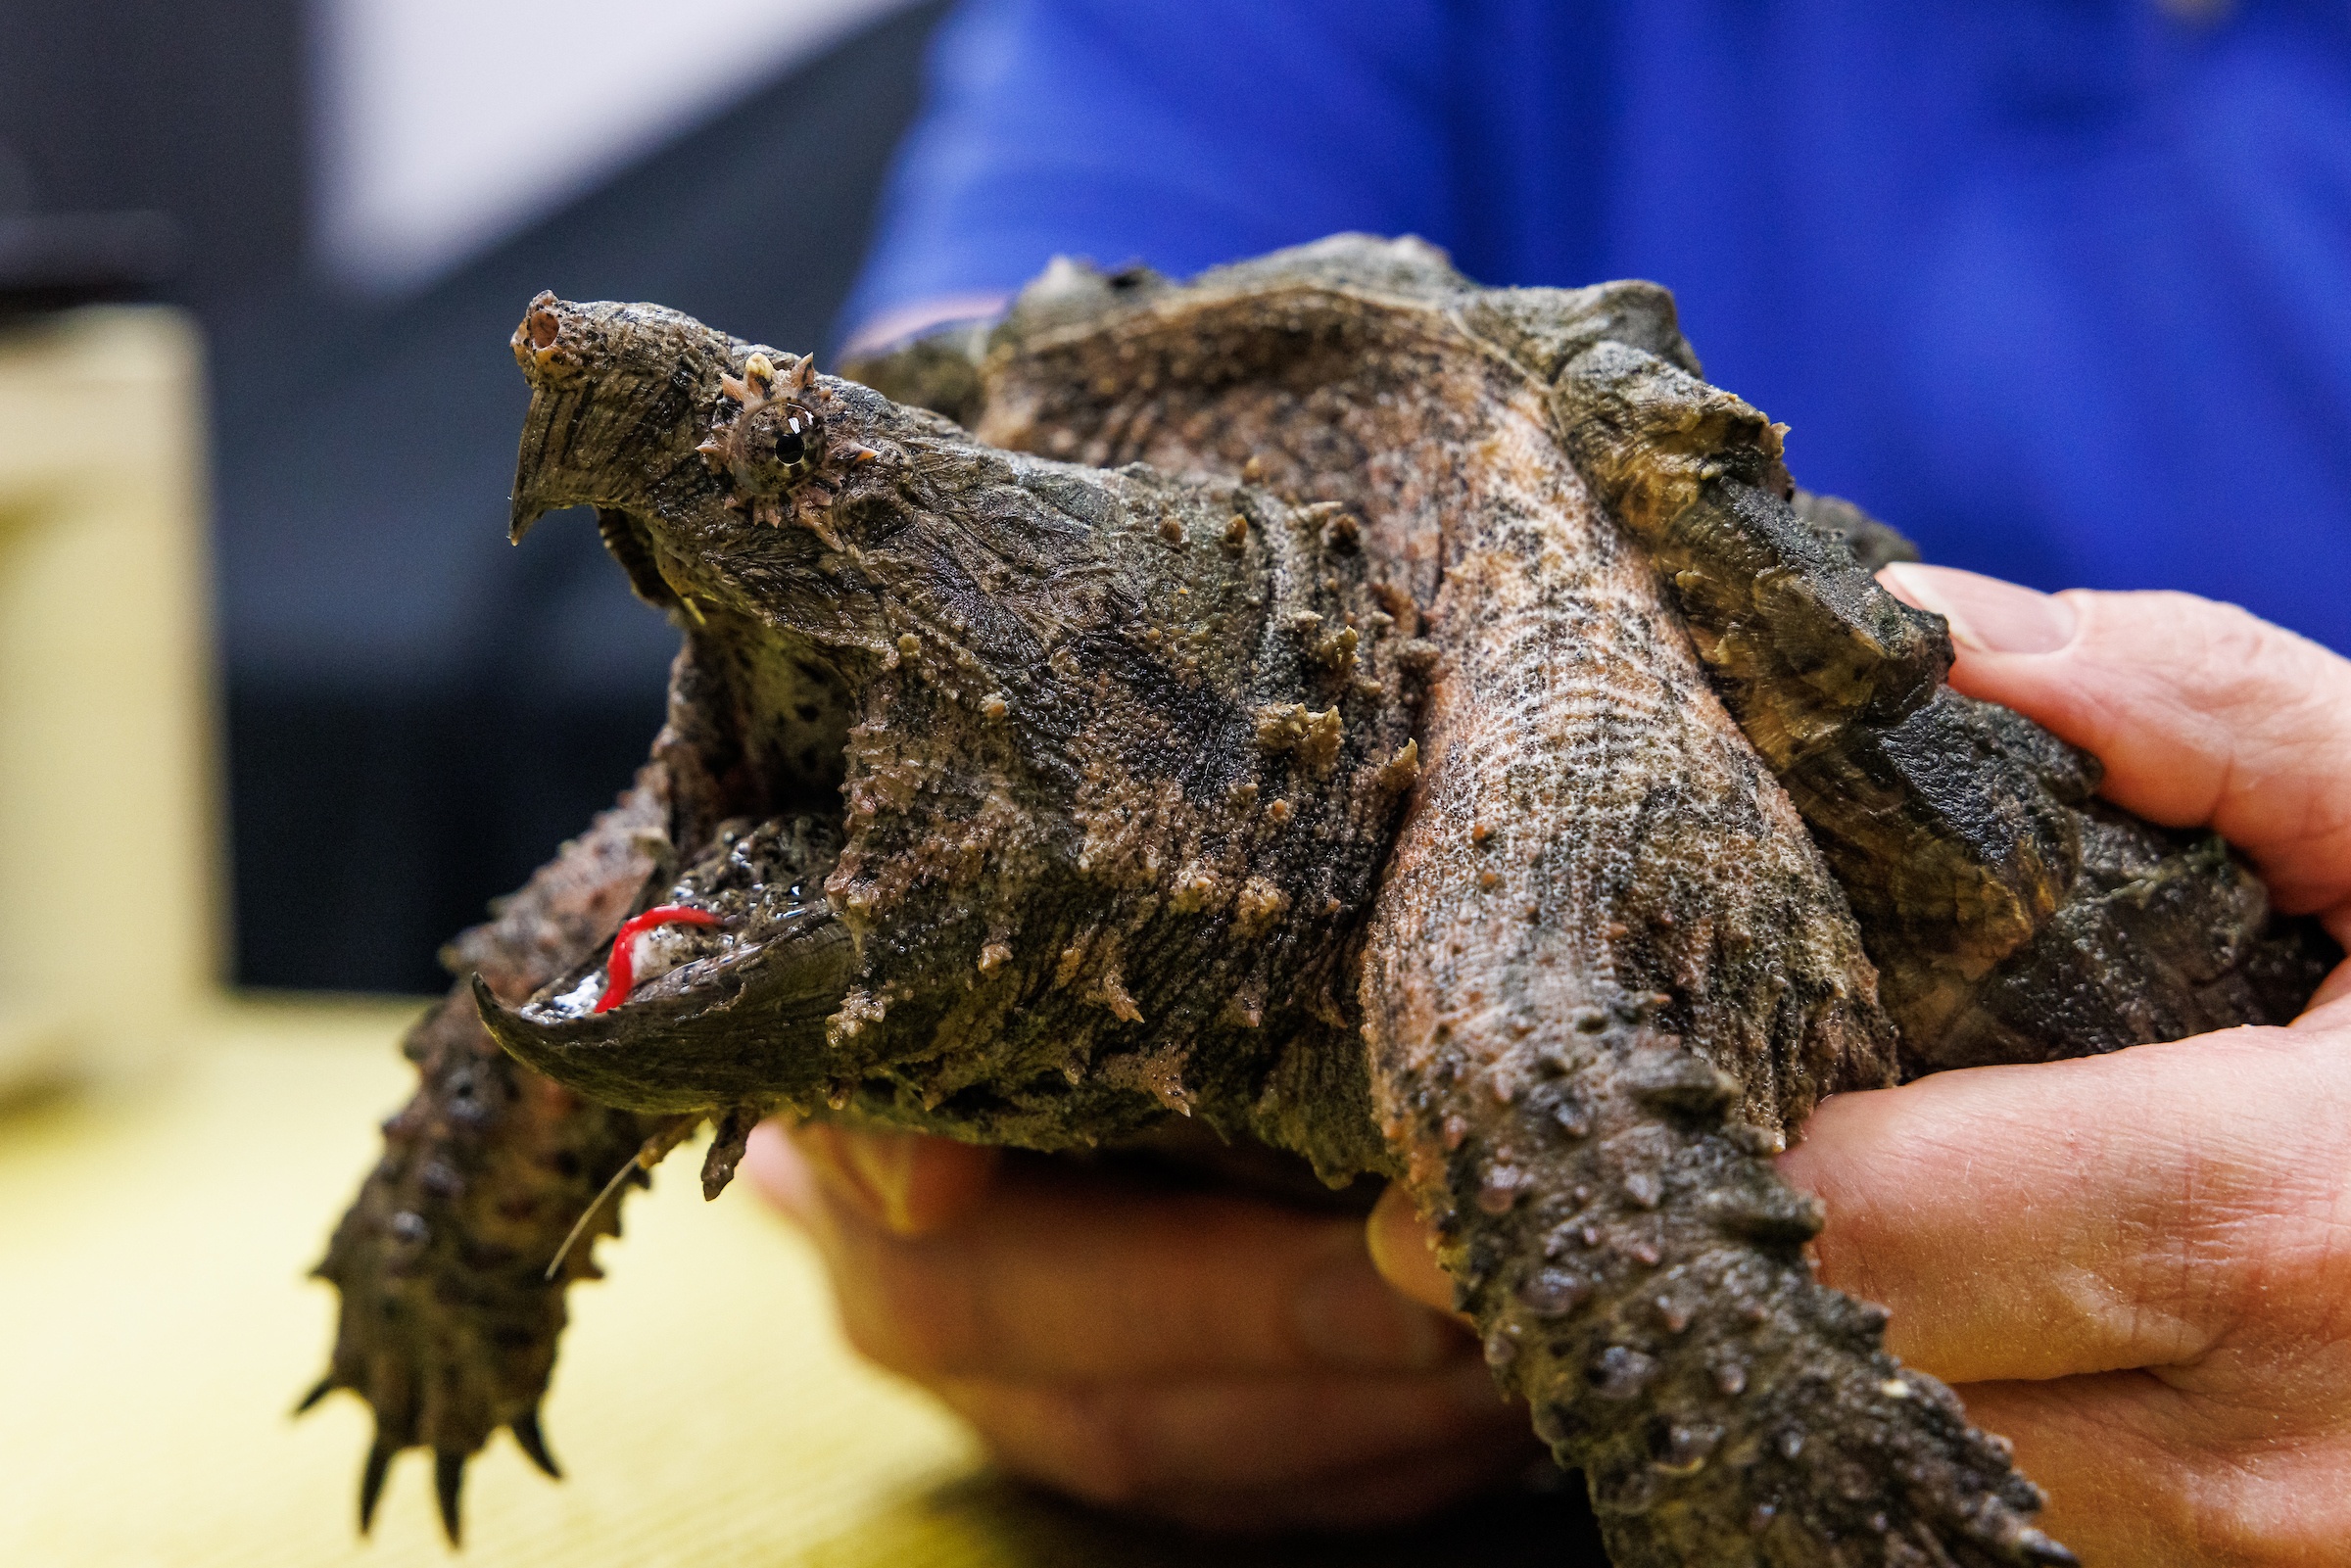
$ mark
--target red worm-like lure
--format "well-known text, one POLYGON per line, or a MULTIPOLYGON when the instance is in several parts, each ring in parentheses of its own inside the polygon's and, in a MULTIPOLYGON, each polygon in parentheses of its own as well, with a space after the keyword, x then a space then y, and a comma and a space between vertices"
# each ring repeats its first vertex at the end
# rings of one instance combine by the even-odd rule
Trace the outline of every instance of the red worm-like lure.
POLYGON ((718 915, 681 905, 663 905, 649 908, 624 922, 615 934, 607 967, 607 986, 594 1010, 598 1014, 613 1009, 625 1001, 634 984, 634 942, 638 936, 661 926, 684 924, 708 927, 725 924, 718 915))

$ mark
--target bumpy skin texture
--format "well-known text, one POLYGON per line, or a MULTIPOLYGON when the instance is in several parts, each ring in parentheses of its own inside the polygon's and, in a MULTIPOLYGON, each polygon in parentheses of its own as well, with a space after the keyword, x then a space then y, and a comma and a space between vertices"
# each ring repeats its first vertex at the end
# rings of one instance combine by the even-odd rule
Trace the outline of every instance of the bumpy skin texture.
MULTIPOLYGON (((990 340, 930 345, 860 373, 972 420, 976 434, 653 308, 535 303, 514 344, 533 390, 515 514, 587 503, 635 585, 688 631, 654 770, 666 808, 633 905, 702 899, 736 923, 604 1014, 593 937, 565 946, 527 1001, 494 979, 476 992, 483 1020, 515 1058, 656 1129, 720 1116, 715 1180, 752 1114, 777 1107, 1051 1150, 1132 1137, 1179 1116, 1302 1155, 1328 1178, 1400 1175, 1439 1221, 1462 1304, 1563 1461, 1585 1470, 1618 1563, 1990 1563, 2069 1560, 2028 1524, 2039 1496, 1942 1387, 1883 1354, 1883 1312, 1815 1286, 1801 1254, 1819 1215, 1766 1162, 1822 1095, 1955 1061, 2071 1054, 2291 1012, 2326 955, 2302 929, 2272 929, 2258 887, 2215 843, 2182 843, 2087 800, 2095 767, 2016 717, 1948 693, 1942 626, 1880 594, 1848 546, 1896 547, 1850 508, 1794 494, 1768 422, 1699 379, 1662 290, 1479 291, 1423 245, 1342 239, 1174 285, 1057 265, 990 340), (842 845, 815 899, 810 850, 745 860, 743 842, 832 843, 842 845)), ((463 1375, 539 1386, 552 1348, 538 1340, 463 1375)), ((342 1281, 388 1244, 355 1216, 342 1281)), ((413 1378, 419 1339, 377 1336, 392 1372, 413 1378)))
MULTIPOLYGON (((361 1479, 360 1527, 369 1523, 392 1456, 409 1446, 433 1450, 443 1522, 455 1542, 463 1462, 502 1427, 510 1428, 536 1463, 555 1475, 537 1416, 565 1316, 564 1286, 599 1274, 585 1246, 572 1251, 554 1282, 546 1277, 558 1246, 609 1175, 637 1152, 652 1125, 637 1114, 595 1104, 512 1061, 483 1030, 470 992, 460 987, 410 1029, 403 1051, 420 1069, 418 1093, 384 1124, 385 1153, 342 1221, 316 1273, 341 1293, 341 1317, 330 1368, 304 1407, 338 1388, 359 1392, 374 1408, 378 1430, 361 1479)), ((652 866, 645 841, 662 832, 667 815, 657 769, 648 769, 636 787, 498 909, 492 922, 461 934, 443 957, 449 967, 516 1001, 545 984, 618 925, 652 866)), ((617 1234, 617 1218, 605 1216, 595 1233, 617 1234)))
POLYGON ((811 966, 592 1016, 543 1001, 489 1021, 525 1061, 612 1102, 670 1112, 740 1103, 842 1110, 876 1120, 1045 1149, 1092 1144, 1180 1112, 1233 1133, 1266 1130, 1338 1174, 1380 1162, 1361 1077, 1331 1083, 1341 1108, 1278 1134, 1295 1107, 1267 1086, 1335 1059, 1351 944, 1418 766, 1406 703, 1414 646, 1371 590, 1353 519, 1332 508, 1294 507, 1245 484, 1178 482, 1141 467, 1105 472, 1001 452, 851 382, 813 380, 802 395, 828 434, 824 477, 744 504, 730 459, 696 461, 699 445, 754 416, 723 385, 753 352, 670 311, 547 304, 552 348, 531 352, 537 428, 568 432, 561 452, 525 463, 517 512, 580 500, 632 520, 658 594, 691 608, 678 709, 660 745, 684 818, 763 816, 845 797, 845 845, 825 883, 841 969, 823 968, 830 1004, 792 1028, 772 999, 806 994, 811 966))
MULTIPOLYGON (((1231 471, 1252 452, 1276 488, 1410 511, 1410 493, 1379 467, 1425 404, 1393 370, 1398 343, 1440 341, 1417 384, 1473 356, 1503 356, 1518 395, 1544 399, 1551 433, 1612 521, 1641 546, 1724 703, 1798 807, 1852 904, 1900 1038, 1904 1072, 2078 1055, 2291 1014, 2322 973, 2327 940, 2310 922, 2273 925, 2262 885, 2209 835, 2169 833, 2092 801, 2098 764, 2007 710, 1961 696, 1942 683, 1952 654, 1941 620, 1899 603, 1869 573, 1915 551, 1847 502, 1798 494, 1783 463, 1779 429, 1735 396, 1703 383, 1663 290, 1636 282, 1574 291, 1476 289, 1425 247, 1340 240, 1209 274, 1180 292, 1145 275, 1050 274, 1032 289, 987 363, 983 437, 1110 463, 1143 458, 1176 470, 1231 471)), ((1391 549, 1414 564, 1433 558, 1428 518, 1413 515, 1391 549)), ((931 350, 909 360, 925 388, 957 389, 931 350)))
POLYGON ((1780 463, 1780 432, 1754 410, 1680 367, 1617 341, 1575 352, 1552 377, 1560 439, 1619 520, 1649 550, 1727 703, 1797 803, 1852 901, 1903 1037, 1905 1072, 2083 1054, 2199 1033, 2254 1018, 2288 1018, 2314 985, 2327 943, 2308 923, 2271 931, 2266 888, 2211 835, 2169 832, 2092 801, 2099 766, 2019 716, 1943 686, 1952 652, 1940 621, 1895 601, 1859 563, 1780 500, 1794 492, 1780 463))

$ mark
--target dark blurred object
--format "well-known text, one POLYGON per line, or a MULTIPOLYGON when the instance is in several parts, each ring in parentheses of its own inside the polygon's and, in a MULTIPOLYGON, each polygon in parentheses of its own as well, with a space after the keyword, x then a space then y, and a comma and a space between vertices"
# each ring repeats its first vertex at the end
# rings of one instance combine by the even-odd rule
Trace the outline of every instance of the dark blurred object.
POLYGON ((923 48, 941 6, 903 10, 745 96, 728 111, 416 296, 389 302, 355 297, 309 273, 307 0, 0 0, 0 218, 63 214, 148 212, 177 228, 180 265, 167 280, 115 264, 113 284, 195 309, 213 351, 217 575, 239 983, 301 988, 440 991, 436 947, 524 877, 623 785, 658 725, 675 632, 633 598, 583 521, 552 518, 521 552, 504 546, 505 501, 525 397, 504 343, 534 292, 658 300, 784 347, 823 348, 860 259, 884 168, 916 105, 923 48))
POLYGON ((307 244, 305 47, 302 26, 308 0, 0 0, 0 212, 163 214, 178 229, 177 267, 157 293, 208 315, 219 306, 283 284, 295 274, 307 244))
POLYGON ((0 215, 0 317, 64 309, 81 304, 152 298, 171 275, 180 246, 177 224, 160 213, 0 215))
POLYGON ((1863 569, 1872 573, 1893 562, 1920 562, 1922 555, 1915 542, 1844 498, 1822 495, 1797 488, 1791 501, 1798 516, 1816 533, 1838 540, 1849 548, 1863 569))
POLYGON ((901 12, 748 94, 730 111, 411 299, 376 305, 307 286, 218 316, 215 330, 220 605, 225 652, 239 981, 249 985, 439 991, 435 948, 526 876, 626 783, 660 723, 675 631, 631 595, 585 515, 552 517, 520 551, 505 544, 505 512, 526 395, 506 342, 532 295, 656 300, 785 349, 823 349, 859 263, 885 167, 916 106, 923 50, 939 6, 901 12))

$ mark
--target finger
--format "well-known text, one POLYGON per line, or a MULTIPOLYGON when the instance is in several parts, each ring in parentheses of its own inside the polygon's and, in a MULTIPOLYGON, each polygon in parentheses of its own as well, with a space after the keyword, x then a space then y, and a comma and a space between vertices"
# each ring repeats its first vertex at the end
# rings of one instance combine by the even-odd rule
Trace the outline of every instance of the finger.
POLYGON ((1839 1096, 1825 1103, 1780 1166, 1784 1177, 1825 1200, 1829 1222, 1815 1245, 1824 1281, 1893 1308, 1889 1348, 1949 1383, 2030 1378, 2189 1363, 2247 1334, 2289 1345, 2297 1334, 2341 1335, 2329 1304, 2351 1289, 2351 1266, 2340 1245, 2345 1125, 2351 1125, 2351 1038, 2339 1031, 2245 1029, 2078 1061, 1945 1072, 1895 1089, 1839 1096))
POLYGON ((792 1142, 787 1121, 772 1117, 756 1125, 749 1136, 738 1170, 765 1199, 805 1227, 814 1223, 822 1201, 817 1190, 817 1178, 806 1158, 792 1142))
POLYGON ((825 1198, 894 1234, 919 1236, 949 1225, 984 1199, 1001 1152, 919 1135, 862 1131, 826 1124, 794 1124, 783 1118, 769 1118, 753 1130, 741 1166, 757 1190, 807 1227, 821 1220, 825 1198))
POLYGON ((898 1238, 844 1205, 824 1201, 812 1231, 830 1265, 845 1328, 863 1354, 911 1377, 975 1376, 1032 1382, 1326 1369, 1429 1370, 1464 1353, 1465 1337, 1447 1319, 1394 1294, 1373 1270, 1357 1224, 1223 1194, 1171 1193, 1069 1169, 1008 1168, 984 1202, 958 1223, 925 1239, 898 1238))
POLYGON ((1958 1389, 1972 1421, 2014 1442, 2020 1466, 2047 1491, 2051 1503, 2038 1523, 2091 1563, 2128 1563, 2149 1567, 2216 1563, 2327 1563, 2340 1561, 2343 1542, 2351 1540, 2351 1492, 2340 1484, 2345 1455, 2340 1436, 2313 1442, 2298 1432, 2217 1434, 2210 1429, 2212 1402, 2192 1398, 2144 1373, 2122 1372, 2045 1382, 1982 1384, 1958 1389))
POLYGON ((1889 590, 1914 605, 1946 616, 1958 653, 1950 678, 1959 690, 2012 707, 2099 757, 2105 768, 2104 795, 2135 813, 2171 827, 2212 827, 2260 865, 2281 908, 2297 913, 2331 910, 2351 894, 2351 662, 2234 607, 2180 594, 2069 592, 2053 596, 1971 573, 1900 563, 1879 574, 1889 590))
POLYGON ((919 1237, 945 1229, 983 1201, 1000 1159, 1000 1150, 919 1134, 819 1122, 800 1125, 792 1135, 814 1173, 832 1195, 894 1236, 919 1237))
POLYGON ((1037 1385, 949 1378, 933 1386, 941 1399, 976 1427, 1006 1468, 1105 1505, 1127 1507, 1171 1496, 1262 1491, 1390 1460, 1440 1452, 1465 1443, 1522 1450, 1533 1442, 1524 1410, 1506 1403, 1482 1362, 1463 1361, 1442 1372, 1413 1374, 1318 1374, 1145 1383, 1037 1385))
POLYGON ((1453 1283, 1437 1260, 1435 1232, 1421 1215, 1408 1189, 1400 1182, 1389 1183, 1366 1222, 1367 1247, 1373 1264, 1387 1284, 1404 1297, 1439 1310, 1454 1310, 1453 1283))
MULTIPOLYGON (((2303 1015, 2295 1021, 2295 1027, 2336 1027, 2351 1025, 2351 960, 2346 960, 2324 980, 2309 1002, 2303 1015)), ((2351 937, 2337 929, 2337 941, 2351 948, 2351 937)))
MULTIPOLYGON (((2351 958, 2346 958, 2321 984, 2309 1002, 2302 1017, 2294 1022, 2298 1028, 2339 1023, 2351 1024, 2351 958)), ((2351 902, 2347 902, 2328 914, 2324 923, 2340 947, 2351 950, 2351 902)))

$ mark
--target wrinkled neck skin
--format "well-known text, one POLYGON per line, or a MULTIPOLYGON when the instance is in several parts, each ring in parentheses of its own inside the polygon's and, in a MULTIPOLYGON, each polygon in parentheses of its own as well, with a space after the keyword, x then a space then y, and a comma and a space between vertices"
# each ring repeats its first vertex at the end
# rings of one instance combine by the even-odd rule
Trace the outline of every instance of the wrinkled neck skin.
POLYGON ((1719 1562, 2070 1562, 2026 1522, 2039 1497, 1933 1380, 1905 1372, 1881 1349, 1884 1314, 1815 1285, 1800 1249, 1820 1224, 1816 1206, 1781 1185, 1764 1158, 1826 1092, 1893 1081, 1896 1044, 1849 909, 1792 804, 1718 699, 1655 566, 1563 455, 1547 378, 1597 344, 1623 343, 1694 369, 1663 292, 1639 283, 1576 291, 1474 291, 1423 246, 1348 237, 1209 274, 1184 287, 1048 276, 1013 314, 984 365, 980 433, 999 445, 1258 479, 1277 492, 1361 511, 1367 549, 1424 616, 1437 654, 1416 733, 1424 766, 1367 936, 1360 999, 1368 1070, 1384 1139, 1442 1238, 1441 1257, 1500 1381, 1526 1399, 1561 1463, 1583 1470, 1618 1568, 1719 1562))
MULTIPOLYGON (((1523 1061, 1499 1085, 1557 1077, 1558 1066, 1638 1038, 1700 1054, 1736 1079, 1740 1117, 1773 1138, 1793 1131, 1823 1094, 1890 1081, 1894 1043, 1850 912, 1789 802, 1716 696, 1651 565, 1560 455, 1546 385, 1496 345, 1521 329, 1508 314, 1518 296, 1469 290, 1433 255, 1403 241, 1372 258, 1334 243, 1326 278, 1307 251, 1208 275, 1186 288, 1086 296, 1082 279, 1041 280, 1010 318, 986 366, 983 437, 1001 446, 1194 473, 1250 473, 1274 492, 1358 512, 1380 572, 1426 616, 1425 636, 1441 650, 1417 731, 1425 772, 1389 873, 1363 996, 1370 1038, 1414 1077, 1439 1060, 1523 1061), (1429 309, 1417 296, 1452 288, 1469 303, 1459 316, 1429 309)), ((1523 297, 1567 302, 1556 360, 1598 341, 1630 340, 1688 360, 1663 290, 1633 284, 1523 297)), ((1427 1097, 1388 1109, 1391 1131, 1446 1113, 1427 1097)))
POLYGON ((826 376, 793 394, 821 424, 822 450, 801 471, 768 483, 738 427, 764 401, 748 367, 762 352, 657 309, 540 302, 515 343, 535 394, 516 485, 517 535, 548 508, 589 503, 641 594, 671 609, 688 634, 656 757, 671 781, 671 843, 642 904, 705 856, 722 822, 804 814, 839 821, 843 848, 823 879, 824 916, 792 938, 809 952, 727 990, 685 983, 595 1016, 558 1017, 544 1001, 578 986, 578 974, 487 1022, 525 1062, 599 1098, 649 1112, 778 1105, 1045 1149, 1095 1144, 1177 1114, 1303 1153, 1332 1179, 1386 1164, 1357 1052, 1330 1047, 1352 1030, 1359 937, 1416 766, 1410 712, 1424 649, 1370 584, 1353 519, 1235 483, 1179 484, 1142 467, 1105 473, 981 447, 947 421, 826 376))

